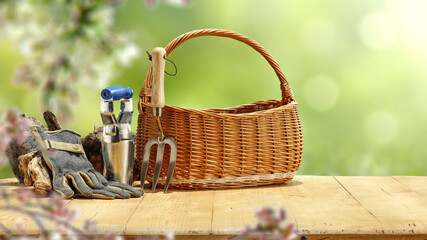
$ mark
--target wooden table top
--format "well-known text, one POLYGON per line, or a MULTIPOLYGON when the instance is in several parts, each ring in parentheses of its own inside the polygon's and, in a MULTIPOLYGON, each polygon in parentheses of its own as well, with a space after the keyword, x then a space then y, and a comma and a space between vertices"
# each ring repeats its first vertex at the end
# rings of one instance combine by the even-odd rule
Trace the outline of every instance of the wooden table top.
MULTIPOLYGON (((107 200, 77 199, 67 200, 67 205, 72 208, 77 207, 80 212, 80 217, 75 224, 81 226, 85 219, 96 220, 102 230, 108 230, 124 236, 163 235, 173 232, 176 239, 224 239, 237 234, 247 225, 254 226, 256 222, 254 212, 262 206, 269 206, 276 209, 285 208, 290 215, 289 221, 295 223, 303 239, 427 239, 427 177, 423 176, 366 177, 324 176, 297 176, 286 184, 251 188, 222 190, 184 191, 170 190, 166 195, 161 191, 154 193, 147 193, 145 197, 122 200, 107 200)), ((0 223, 16 232, 16 219, 21 218, 24 226, 29 234, 40 234, 39 230, 29 217, 6 211, 0 211, 0 223)), ((0 181, 12 191, 16 190, 16 180, 6 179, 0 181)))

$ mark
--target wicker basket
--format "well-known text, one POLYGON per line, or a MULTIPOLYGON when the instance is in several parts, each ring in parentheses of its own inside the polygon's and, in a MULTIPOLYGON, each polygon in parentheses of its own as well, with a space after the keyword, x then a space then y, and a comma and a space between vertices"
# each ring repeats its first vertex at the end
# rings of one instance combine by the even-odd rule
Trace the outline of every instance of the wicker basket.
MULTIPOLYGON (((176 140, 178 148, 176 169, 169 188, 182 189, 198 189, 239 187, 263 185, 285 182, 293 178, 300 165, 302 154, 302 131, 296 105, 290 87, 278 64, 266 49, 250 38, 232 31, 213 29, 203 29, 186 33, 178 37, 165 47, 167 56, 181 44, 190 39, 201 36, 214 36, 231 38, 247 44, 262 55, 266 59, 278 76, 282 93, 282 100, 272 100, 260 101, 235 107, 223 109, 209 109, 201 110, 165 105, 161 121, 166 136, 172 136, 176 140)), ((152 67, 147 74, 140 96, 138 107, 139 111, 136 148, 136 163, 134 176, 138 176, 141 168, 144 146, 148 139, 159 134, 150 105, 150 101, 152 78, 152 67)), ((160 178, 158 184, 163 185, 167 173, 169 156, 169 152, 166 148, 160 178)), ((153 146, 147 177, 147 181, 152 181, 156 150, 153 146)))

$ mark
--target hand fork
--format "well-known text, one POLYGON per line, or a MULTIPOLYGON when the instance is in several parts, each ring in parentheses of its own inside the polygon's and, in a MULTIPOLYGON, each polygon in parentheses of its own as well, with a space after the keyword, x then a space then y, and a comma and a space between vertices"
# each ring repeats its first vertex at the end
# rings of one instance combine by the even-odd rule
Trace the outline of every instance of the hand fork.
POLYGON ((150 156, 151 148, 153 145, 157 144, 157 151, 152 188, 154 193, 160 174, 162 166, 165 145, 169 144, 171 149, 168 172, 164 188, 164 192, 165 194, 172 177, 176 165, 177 149, 177 145, 175 141, 172 137, 164 136, 163 130, 161 125, 160 118, 162 114, 162 109, 165 105, 164 88, 164 81, 165 61, 166 51, 162 48, 158 47, 153 50, 152 56, 153 68, 153 81, 152 88, 151 105, 153 109, 153 117, 155 117, 159 132, 159 137, 154 137, 148 140, 145 146, 143 156, 143 160, 141 172, 141 188, 143 188, 148 168, 150 156))

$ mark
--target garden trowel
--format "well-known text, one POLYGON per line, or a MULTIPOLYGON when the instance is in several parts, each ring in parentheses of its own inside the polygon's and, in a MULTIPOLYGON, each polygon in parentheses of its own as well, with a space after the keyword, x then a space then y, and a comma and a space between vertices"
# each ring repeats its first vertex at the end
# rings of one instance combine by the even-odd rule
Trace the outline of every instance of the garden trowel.
POLYGON ((132 99, 133 93, 132 88, 120 86, 113 86, 104 89, 101 93, 101 106, 100 111, 102 120, 104 125, 102 147, 102 155, 104 163, 104 169, 103 174, 107 180, 120 182, 132 185, 132 178, 134 159, 134 142, 132 138, 131 127, 131 123, 133 112, 133 106, 132 99), (121 100, 119 118, 117 120, 114 113, 114 101, 121 100))

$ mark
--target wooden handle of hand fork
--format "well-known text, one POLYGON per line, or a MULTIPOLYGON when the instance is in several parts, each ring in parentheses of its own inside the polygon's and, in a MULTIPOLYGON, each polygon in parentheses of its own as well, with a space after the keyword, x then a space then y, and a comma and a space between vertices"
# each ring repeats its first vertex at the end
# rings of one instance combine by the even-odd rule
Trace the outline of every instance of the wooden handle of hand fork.
POLYGON ((151 106, 154 108, 162 108, 165 106, 164 83, 165 61, 166 52, 164 48, 159 47, 155 47, 152 53, 153 78, 152 89, 151 106))

